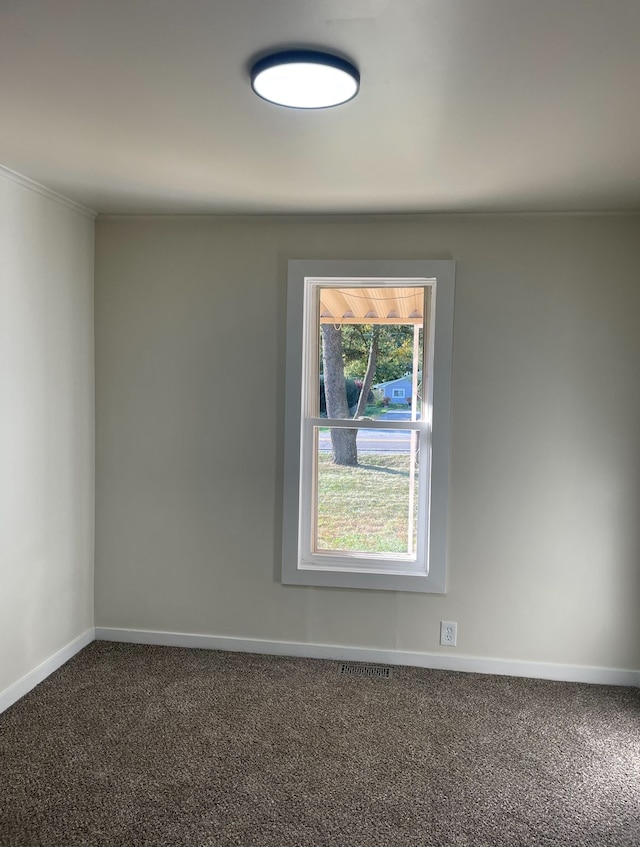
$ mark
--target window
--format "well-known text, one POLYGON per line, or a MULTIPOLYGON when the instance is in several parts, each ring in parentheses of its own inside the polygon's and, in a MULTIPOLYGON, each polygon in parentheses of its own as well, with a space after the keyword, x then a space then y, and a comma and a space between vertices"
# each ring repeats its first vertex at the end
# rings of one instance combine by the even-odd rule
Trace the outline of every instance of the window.
POLYGON ((295 261, 289 262, 282 582, 290 584, 369 588, 444 593, 446 584, 446 556, 451 362, 453 319, 454 263, 449 261, 295 261), (403 381, 409 388, 392 386, 394 380, 403 381))

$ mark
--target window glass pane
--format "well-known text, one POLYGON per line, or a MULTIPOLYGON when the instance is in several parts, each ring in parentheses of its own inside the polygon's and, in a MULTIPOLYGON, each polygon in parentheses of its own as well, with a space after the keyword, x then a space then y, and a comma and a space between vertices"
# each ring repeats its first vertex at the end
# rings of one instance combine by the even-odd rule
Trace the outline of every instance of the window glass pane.
POLYGON ((315 535, 313 542, 315 552, 344 552, 405 555, 415 557, 417 540, 418 474, 419 457, 418 434, 407 430, 315 427, 315 535))
POLYGON ((422 378, 423 345, 426 299, 425 287, 334 287, 324 286, 319 288, 318 367, 320 416, 341 419, 357 417, 380 417, 391 411, 407 412, 419 418, 423 393, 422 378))

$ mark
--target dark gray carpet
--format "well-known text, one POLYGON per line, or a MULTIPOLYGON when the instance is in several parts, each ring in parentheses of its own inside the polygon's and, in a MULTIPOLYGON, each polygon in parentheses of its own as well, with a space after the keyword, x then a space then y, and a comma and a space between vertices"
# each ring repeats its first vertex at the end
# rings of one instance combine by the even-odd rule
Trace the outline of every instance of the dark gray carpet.
POLYGON ((508 847, 615 847, 640 845, 640 694, 639 690, 399 668, 391 680, 339 677, 337 663, 169 648, 127 646, 96 641, 0 717, 0 843, 5 847, 103 847, 186 847, 338 845, 508 847))

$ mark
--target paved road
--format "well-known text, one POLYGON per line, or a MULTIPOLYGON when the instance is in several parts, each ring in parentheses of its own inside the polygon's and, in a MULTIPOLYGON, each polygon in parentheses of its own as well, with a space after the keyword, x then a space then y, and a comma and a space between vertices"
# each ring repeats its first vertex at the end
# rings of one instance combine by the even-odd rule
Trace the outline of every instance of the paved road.
MULTIPOLYGON (((361 430, 358 435, 357 443, 358 451, 365 453, 410 453, 410 432, 406 430, 361 430)), ((410 413, 402 411, 388 411, 380 420, 392 421, 405 420, 410 420, 410 413)), ((331 451, 331 434, 327 431, 319 433, 319 450, 324 451, 331 451)))

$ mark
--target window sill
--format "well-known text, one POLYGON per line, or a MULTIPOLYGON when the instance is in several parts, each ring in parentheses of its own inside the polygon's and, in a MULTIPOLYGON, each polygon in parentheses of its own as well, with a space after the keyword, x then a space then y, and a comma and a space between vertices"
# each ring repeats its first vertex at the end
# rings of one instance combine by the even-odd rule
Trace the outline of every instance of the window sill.
POLYGON ((347 571, 300 567, 283 574, 282 583, 286 585, 292 585, 360 589, 373 589, 393 591, 416 592, 438 594, 446 594, 446 584, 444 580, 439 581, 434 577, 426 574, 406 573, 385 573, 365 571, 347 571))

